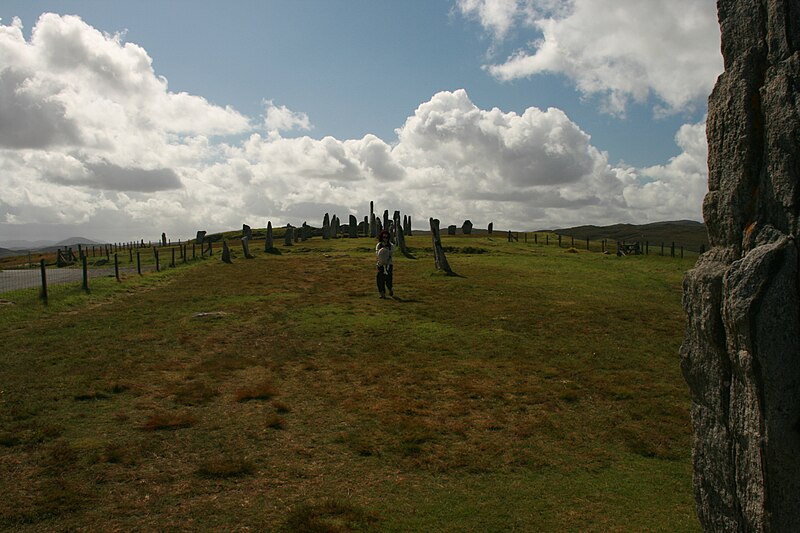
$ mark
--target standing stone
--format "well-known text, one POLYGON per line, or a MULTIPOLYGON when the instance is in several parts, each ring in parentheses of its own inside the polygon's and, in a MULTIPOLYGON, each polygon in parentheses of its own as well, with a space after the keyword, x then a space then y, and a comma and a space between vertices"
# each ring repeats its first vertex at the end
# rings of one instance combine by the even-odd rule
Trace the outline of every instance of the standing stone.
POLYGON ((322 227, 322 236, 324 240, 330 239, 330 218, 328 213, 325 213, 323 220, 322 227))
POLYGON ((457 227, 454 225, 449 225, 448 228, 448 235, 456 235, 457 227))
POLYGON ((197 231, 196 238, 196 244, 202 246, 204 241, 205 235, 208 233, 205 231, 197 231))
POLYGON ((374 205, 372 201, 370 201, 369 228, 369 235, 374 238, 377 237, 378 233, 376 222, 376 218, 374 212, 374 205))
POLYGON ((273 230, 272 226, 271 221, 268 221, 266 232, 265 247, 265 252, 272 252, 276 249, 274 247, 273 234, 273 230))
POLYGON ((361 233, 365 236, 369 236, 369 220, 368 216, 365 216, 364 219, 363 223, 363 227, 364 228, 360 229, 361 233))
POLYGON ((252 239, 253 236, 251 227, 247 224, 243 224, 242 231, 242 236, 243 238, 252 239))
POLYGON ((351 238, 358 238, 358 224, 357 219, 353 214, 349 215, 348 228, 348 236, 351 238))
POLYGON ((338 217, 339 216, 334 215, 332 219, 331 226, 331 237, 335 239, 338 238, 339 233, 340 229, 340 221, 338 217))
POLYGON ((167 239, 166 234, 162 232, 161 241, 162 246, 167 246, 167 239))
POLYGON ((385 210, 383 214, 383 219, 382 226, 383 228, 388 230, 389 226, 389 214, 388 210, 385 210))
POLYGON ((470 220, 465 220, 463 224, 462 225, 462 233, 465 235, 470 235, 472 231, 473 225, 470 220))
POLYGON ((380 219, 379 220, 376 216, 375 222, 376 226, 376 237, 383 229, 380 219))
POLYGON ((242 237, 241 239, 243 251, 245 258, 249 259, 253 259, 255 257, 250 253, 249 244, 249 239, 246 237, 242 237))
POLYGON ((408 222, 406 228, 406 236, 412 236, 412 218, 410 214, 408 217, 408 222))
POLYGON ((442 270, 449 275, 454 275, 453 271, 452 271, 446 258, 444 250, 442 246, 439 227, 439 220, 437 219, 430 218, 429 221, 431 231, 433 251, 434 252, 435 268, 438 270, 442 270))
POLYGON ((800 226, 800 16, 798 0, 718 0, 725 72, 719 77, 711 95, 707 122, 709 189, 703 207, 711 247, 684 278, 684 305, 688 318, 681 352, 683 373, 692 394, 694 489, 700 522, 707 531, 800 531, 800 277, 798 244, 800 226))
POLYGON ((395 211, 393 216, 394 224, 393 223, 394 231, 394 238, 397 245, 400 249, 401 253, 406 257, 410 258, 414 258, 410 253, 406 245, 404 236, 404 232, 402 227, 400 223, 400 211, 395 211))
POLYGON ((284 236, 284 246, 293 246, 294 231, 294 227, 289 224, 286 225, 284 236))
POLYGON ((231 253, 226 240, 223 240, 223 244, 222 259, 223 262, 230 264, 232 263, 231 253))
POLYGON ((493 233, 493 222, 490 222, 488 226, 488 227, 487 231, 489 235, 492 235, 493 233))
POLYGON ((311 229, 308 225, 306 221, 304 221, 301 227, 301 236, 300 234, 301 241, 305 241, 310 237, 311 233, 311 229))

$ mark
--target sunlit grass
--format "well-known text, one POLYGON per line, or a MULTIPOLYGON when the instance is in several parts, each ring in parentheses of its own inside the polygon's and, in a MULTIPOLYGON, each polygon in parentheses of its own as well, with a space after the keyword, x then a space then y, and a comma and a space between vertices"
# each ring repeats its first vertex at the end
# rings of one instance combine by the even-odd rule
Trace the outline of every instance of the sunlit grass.
POLYGON ((333 530, 440 531, 572 530, 591 531, 698 530, 691 490, 689 401, 676 356, 682 335, 681 277, 692 261, 657 256, 623 257, 532 243, 508 243, 504 235, 443 237, 456 278, 435 273, 429 237, 421 235, 408 239, 417 259, 395 259, 395 300, 378 300, 370 239, 310 240, 268 255, 254 244, 255 259, 223 264, 218 258, 148 276, 99 282, 92 291, 43 307, 0 308, 0 492, 0 528, 24 531, 83 529, 333 530))

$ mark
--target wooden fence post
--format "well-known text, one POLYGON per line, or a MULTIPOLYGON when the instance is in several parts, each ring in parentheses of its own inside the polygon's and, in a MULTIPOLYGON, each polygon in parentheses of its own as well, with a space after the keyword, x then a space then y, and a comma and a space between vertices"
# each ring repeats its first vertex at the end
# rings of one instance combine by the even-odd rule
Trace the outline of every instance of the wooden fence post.
POLYGON ((120 278, 119 271, 118 254, 116 253, 115 252, 114 257, 115 277, 118 282, 121 281, 120 278))
POLYGON ((140 253, 137 249, 136 255, 137 269, 137 273, 142 276, 141 265, 140 253))
POLYGON ((48 302, 48 295, 46 273, 46 267, 45 260, 41 258, 40 262, 41 278, 41 289, 40 296, 46 306, 48 302))
POLYGON ((88 262, 85 256, 82 260, 83 287, 83 290, 88 293, 89 292, 88 275, 88 262))

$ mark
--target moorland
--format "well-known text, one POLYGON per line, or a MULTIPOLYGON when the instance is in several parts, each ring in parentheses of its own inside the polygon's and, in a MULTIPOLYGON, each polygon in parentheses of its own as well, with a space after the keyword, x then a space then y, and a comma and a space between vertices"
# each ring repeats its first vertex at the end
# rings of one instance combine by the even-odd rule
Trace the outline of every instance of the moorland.
POLYGON ((454 277, 435 271, 429 236, 407 237, 415 259, 395 258, 395 299, 378 300, 374 279, 374 242, 369 239, 309 240, 280 250, 222 263, 218 256, 157 273, 96 281, 89 294, 64 295, 46 306, 3 306, 0 318, 0 529, 20 531, 91 530, 448 531, 699 531, 692 497, 690 399, 680 372, 678 350, 682 338, 681 279, 697 257, 676 258, 655 254, 628 257, 530 242, 508 242, 503 234, 442 236, 454 277))

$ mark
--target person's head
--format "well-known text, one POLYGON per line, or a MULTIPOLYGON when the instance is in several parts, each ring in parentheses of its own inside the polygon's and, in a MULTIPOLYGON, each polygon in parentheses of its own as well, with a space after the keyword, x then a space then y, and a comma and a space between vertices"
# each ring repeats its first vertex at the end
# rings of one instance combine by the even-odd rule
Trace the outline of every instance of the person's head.
POLYGON ((390 234, 387 230, 383 230, 379 233, 378 238, 379 242, 384 243, 388 243, 390 239, 390 234))

